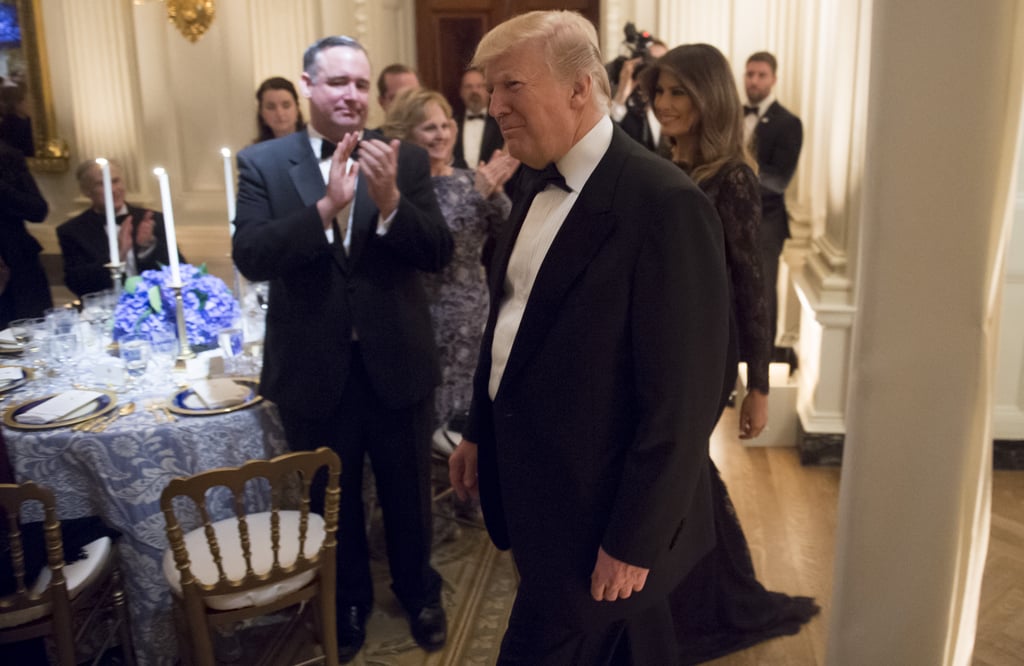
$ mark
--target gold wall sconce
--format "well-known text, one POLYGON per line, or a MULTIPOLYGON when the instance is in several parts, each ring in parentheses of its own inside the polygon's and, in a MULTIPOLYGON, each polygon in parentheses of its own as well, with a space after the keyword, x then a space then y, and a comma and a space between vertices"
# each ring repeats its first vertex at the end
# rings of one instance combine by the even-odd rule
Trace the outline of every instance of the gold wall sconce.
POLYGON ((167 14, 169 20, 185 38, 194 43, 210 28, 215 16, 215 0, 165 0, 167 7, 167 14))

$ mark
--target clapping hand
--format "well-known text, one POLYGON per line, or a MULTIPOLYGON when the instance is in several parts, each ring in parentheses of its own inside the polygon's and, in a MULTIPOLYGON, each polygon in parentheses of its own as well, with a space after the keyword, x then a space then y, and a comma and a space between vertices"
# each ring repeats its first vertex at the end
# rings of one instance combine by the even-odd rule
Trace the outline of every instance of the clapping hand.
POLYGON ((501 189, 508 180, 512 177, 521 162, 502 150, 496 150, 488 162, 479 166, 475 173, 474 187, 484 198, 488 198, 501 189))
POLYGON ((360 170, 359 162, 349 169, 347 165, 352 152, 359 142, 359 133, 351 132, 346 134, 338 144, 331 161, 325 195, 317 203, 317 208, 325 229, 330 228, 332 220, 353 200, 355 194, 356 178, 360 170))
POLYGON ((367 182, 367 191, 379 210, 382 219, 386 219, 397 208, 400 196, 396 180, 400 140, 394 139, 389 143, 376 139, 368 139, 360 144, 359 164, 362 173, 367 182))

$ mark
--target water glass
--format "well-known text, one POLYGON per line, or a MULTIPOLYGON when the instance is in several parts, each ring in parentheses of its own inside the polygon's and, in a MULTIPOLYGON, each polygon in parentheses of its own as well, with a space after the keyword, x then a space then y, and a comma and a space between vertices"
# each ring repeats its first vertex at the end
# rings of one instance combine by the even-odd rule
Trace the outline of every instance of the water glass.
POLYGON ((58 367, 68 367, 76 360, 79 350, 79 342, 77 333, 73 329, 69 332, 65 333, 55 333, 50 335, 49 342, 50 353, 52 360, 56 363, 58 367))
POLYGON ((102 291, 85 294, 82 298, 83 309, 82 312, 82 318, 92 322, 107 322, 111 317, 115 308, 116 304, 115 294, 112 288, 102 291))
POLYGON ((31 318, 15 319, 9 323, 9 329, 16 342, 22 345, 27 345, 33 340, 34 328, 32 324, 34 320, 31 318))
POLYGON ((73 332, 78 320, 78 312, 72 308, 58 307, 47 309, 44 313, 47 326, 51 335, 65 335, 73 332))
POLYGON ((229 374, 233 374, 237 368, 236 358, 242 354, 244 346, 244 339, 242 329, 239 327, 221 329, 218 333, 218 344, 223 354, 225 365, 225 371, 229 374))
POLYGON ((173 366, 179 350, 179 346, 177 338, 175 334, 168 330, 160 330, 151 332, 150 337, 151 358, 155 366, 165 373, 170 371, 173 366))
POLYGON ((118 343, 120 357, 129 376, 133 378, 141 377, 147 369, 150 355, 150 342, 145 336, 137 335, 127 335, 121 337, 118 343))

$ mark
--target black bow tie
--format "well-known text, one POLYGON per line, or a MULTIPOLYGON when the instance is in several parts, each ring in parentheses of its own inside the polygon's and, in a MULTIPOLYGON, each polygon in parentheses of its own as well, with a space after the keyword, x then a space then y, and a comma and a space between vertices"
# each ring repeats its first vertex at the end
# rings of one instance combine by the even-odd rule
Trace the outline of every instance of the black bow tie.
POLYGON ((473 114, 467 113, 465 117, 466 120, 485 120, 487 116, 483 113, 473 114))
POLYGON ((558 187, 566 192, 572 192, 572 190, 558 170, 554 163, 550 163, 541 170, 536 170, 524 165, 524 175, 527 183, 533 192, 538 192, 543 191, 548 184, 558 187))
POLYGON ((759 106, 748 106, 744 105, 743 109, 744 111, 744 115, 754 114, 757 115, 759 111, 759 106))
MULTIPOLYGON (((323 139, 321 144, 320 159, 323 160, 332 158, 337 146, 336 144, 325 139, 323 139)), ((350 155, 350 159, 354 160, 358 160, 358 142, 350 155)))

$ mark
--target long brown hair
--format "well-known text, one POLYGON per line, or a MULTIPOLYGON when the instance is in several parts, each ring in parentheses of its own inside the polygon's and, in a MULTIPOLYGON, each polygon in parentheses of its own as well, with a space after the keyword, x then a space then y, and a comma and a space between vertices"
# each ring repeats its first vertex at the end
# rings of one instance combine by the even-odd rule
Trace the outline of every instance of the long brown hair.
POLYGON ((692 164, 687 165, 691 176, 699 184, 715 176, 724 165, 741 161, 756 171, 757 166, 744 139, 742 106, 733 75, 727 60, 717 48, 708 44, 688 44, 674 48, 642 71, 641 86, 653 104, 655 88, 662 70, 677 78, 686 91, 699 115, 694 131, 697 137, 692 164))
POLYGON ((257 120, 258 134, 254 142, 261 142, 275 138, 273 131, 262 117, 262 98, 266 91, 273 90, 282 90, 288 92, 292 96, 297 112, 296 123, 293 131, 298 131, 304 128, 305 124, 296 89, 291 81, 283 77, 275 76, 263 81, 256 92, 257 106, 257 120))

